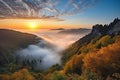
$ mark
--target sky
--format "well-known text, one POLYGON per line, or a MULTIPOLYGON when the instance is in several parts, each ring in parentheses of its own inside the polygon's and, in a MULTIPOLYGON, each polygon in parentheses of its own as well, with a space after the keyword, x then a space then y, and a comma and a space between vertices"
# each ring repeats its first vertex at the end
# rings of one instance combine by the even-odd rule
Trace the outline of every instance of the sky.
POLYGON ((6 28, 18 30, 37 30, 44 29, 63 28, 92 28, 93 25, 98 24, 108 24, 116 18, 120 18, 120 0, 0 0, 0 28, 6 28))

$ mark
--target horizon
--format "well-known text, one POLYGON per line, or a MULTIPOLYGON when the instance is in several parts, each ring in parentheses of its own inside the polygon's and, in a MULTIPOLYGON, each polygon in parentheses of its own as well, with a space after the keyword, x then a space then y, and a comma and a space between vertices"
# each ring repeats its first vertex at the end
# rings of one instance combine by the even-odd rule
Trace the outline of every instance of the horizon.
MULTIPOLYGON (((10 2, 6 0, 6 1, 1 0, 0 3, 2 3, 0 10, 0 28, 10 29, 24 31, 35 31, 45 29, 53 29, 62 28, 69 29, 86 28, 91 29, 93 25, 97 24, 101 24, 103 25, 108 24, 114 20, 116 18, 120 18, 120 10, 119 12, 120 5, 119 0, 88 0, 90 1, 84 0, 85 1, 79 0, 70 0, 62 1, 64 0, 59 1, 55 1, 56 3, 57 4, 53 3, 54 0, 38 1, 38 4, 39 2, 42 6, 40 10, 37 3, 35 6, 35 3, 29 3, 34 1, 31 0, 27 2, 26 0, 26 5, 22 0, 18 1, 12 1, 10 2), (17 10, 13 8, 17 6, 18 6, 18 10, 17 10), (7 9, 5 10, 5 14, 2 13, 4 13, 3 9, 7 9), (31 10, 32 8, 34 11, 34 15, 33 12, 31 10), (21 5, 25 5, 23 7, 19 6, 21 5), (29 6, 32 5, 35 7, 31 7, 29 6), (61 9, 64 7, 66 9, 61 9), (11 4, 15 4, 16 5, 11 5, 11 4), (19 13, 21 10, 21 14, 19 13), (35 8, 37 9, 35 10, 34 8, 35 8), (29 10, 28 8, 29 7, 29 10)), ((37 2, 36 0, 35 2, 37 2)))
POLYGON ((120 80, 120 0, 0 0, 0 80, 120 80))

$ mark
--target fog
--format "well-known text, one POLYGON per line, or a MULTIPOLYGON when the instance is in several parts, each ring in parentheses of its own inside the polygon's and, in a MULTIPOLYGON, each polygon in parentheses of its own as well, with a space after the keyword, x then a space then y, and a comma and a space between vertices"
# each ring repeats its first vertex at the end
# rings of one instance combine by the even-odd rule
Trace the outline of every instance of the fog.
MULTIPOLYGON (((30 63, 28 64, 34 68, 34 69, 39 70, 44 70, 50 67, 55 64, 60 64, 60 61, 61 57, 58 53, 57 55, 58 51, 56 50, 51 49, 53 48, 41 47, 37 45, 29 45, 28 47, 24 49, 17 52, 19 55, 21 62, 25 61, 23 62, 27 64, 30 63)), ((45 43, 44 45, 46 45, 45 43)))
POLYGON ((62 55, 60 53, 70 45, 79 39, 83 36, 87 34, 80 34, 76 35, 72 34, 57 34, 57 31, 48 31, 46 32, 41 32, 43 33, 37 32, 32 32, 42 38, 43 38, 43 40, 39 40, 41 41, 37 44, 36 44, 32 45, 34 44, 28 45, 28 47, 27 48, 17 51, 17 56, 19 56, 20 60, 19 58, 19 62, 21 62, 25 65, 26 64, 28 64, 36 70, 45 70, 52 66, 52 65, 59 64, 60 66, 61 62, 61 59, 62 55))

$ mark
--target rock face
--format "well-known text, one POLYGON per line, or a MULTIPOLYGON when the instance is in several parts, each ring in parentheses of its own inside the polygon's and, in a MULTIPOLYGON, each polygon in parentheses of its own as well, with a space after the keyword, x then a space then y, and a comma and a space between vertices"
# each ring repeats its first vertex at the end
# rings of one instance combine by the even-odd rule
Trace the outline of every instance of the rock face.
POLYGON ((120 34, 120 19, 116 18, 109 26, 110 30, 106 33, 111 34, 120 34))
POLYGON ((102 36, 108 34, 108 35, 112 35, 119 34, 120 32, 120 19, 116 18, 113 22, 108 25, 103 25, 105 26, 101 25, 97 24, 98 25, 93 26, 92 33, 91 31, 90 35, 95 36, 102 36))

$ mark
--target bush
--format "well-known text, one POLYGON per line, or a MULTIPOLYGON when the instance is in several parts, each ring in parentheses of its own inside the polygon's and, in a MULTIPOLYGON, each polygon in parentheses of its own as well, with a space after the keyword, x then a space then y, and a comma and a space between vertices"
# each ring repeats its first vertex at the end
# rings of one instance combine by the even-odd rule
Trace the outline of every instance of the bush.
POLYGON ((11 79, 14 80, 35 80, 33 76, 31 75, 27 69, 21 69, 23 70, 19 70, 19 71, 12 74, 11 79))
POLYGON ((101 80, 99 77, 96 73, 85 70, 84 70, 82 74, 79 78, 79 80, 101 80))
POLYGON ((113 43, 114 41, 113 37, 112 39, 111 36, 107 35, 105 36, 103 36, 98 42, 99 44, 100 42, 103 47, 105 46, 109 46, 108 45, 113 43))
POLYGON ((74 55, 71 60, 67 62, 64 68, 64 72, 67 73, 74 73, 81 74, 82 71, 83 59, 85 55, 86 54, 80 54, 78 55, 74 55))
POLYGON ((6 74, 2 74, 1 76, 0 74, 0 80, 10 80, 10 76, 6 74))
POLYGON ((54 72, 50 78, 50 80, 67 80, 67 77, 64 75, 58 72, 54 72))

